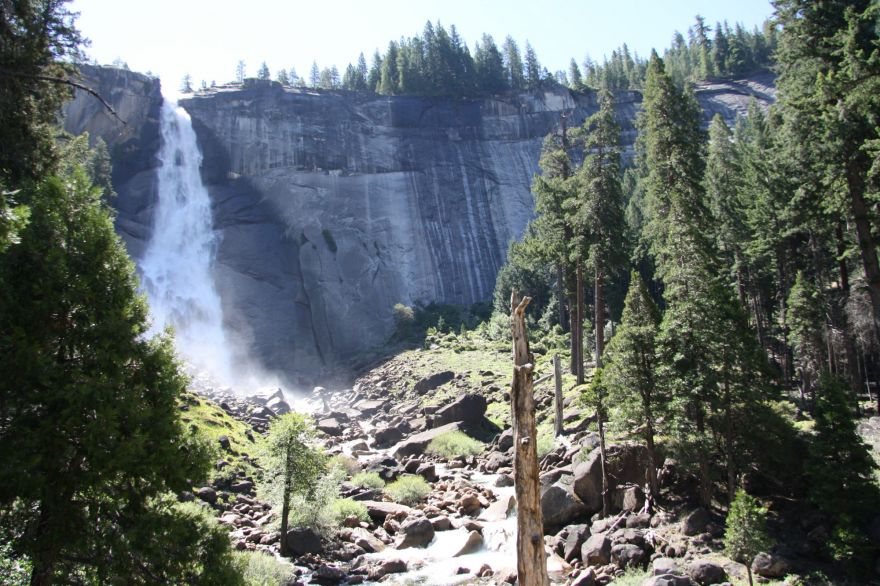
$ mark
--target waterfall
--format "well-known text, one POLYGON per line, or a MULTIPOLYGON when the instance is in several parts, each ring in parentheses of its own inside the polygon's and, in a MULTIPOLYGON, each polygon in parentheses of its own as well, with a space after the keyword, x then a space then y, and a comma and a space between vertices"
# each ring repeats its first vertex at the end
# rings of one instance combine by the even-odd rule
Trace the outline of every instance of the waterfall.
POLYGON ((154 334, 169 325, 174 327, 176 345, 179 353, 194 365, 207 371, 213 378, 228 384, 230 380, 231 353, 224 330, 220 298, 215 287, 212 270, 218 241, 214 230, 209 196, 200 176, 201 156, 189 114, 175 101, 165 98, 162 105, 160 127, 162 142, 159 154, 161 165, 158 171, 158 199, 155 211, 152 234, 141 263, 143 283, 150 304, 153 321, 151 330, 154 334))

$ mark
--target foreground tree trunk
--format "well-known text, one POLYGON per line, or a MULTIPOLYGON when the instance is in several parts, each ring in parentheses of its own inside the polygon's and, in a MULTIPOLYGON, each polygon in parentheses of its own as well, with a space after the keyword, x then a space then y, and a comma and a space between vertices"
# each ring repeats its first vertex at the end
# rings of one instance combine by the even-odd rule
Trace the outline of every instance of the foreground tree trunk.
POLYGON ((595 314, 594 319, 595 343, 595 354, 596 368, 602 368, 602 357, 604 350, 604 318, 605 310, 604 287, 604 272, 598 267, 595 272, 594 305, 595 314))
POLYGON ((511 414, 514 437, 514 471, 517 508, 517 564, 518 584, 522 586, 549 586, 544 548, 542 515, 540 503, 540 486, 538 474, 537 446, 533 384, 534 361, 529 348, 524 312, 531 299, 525 296, 521 301, 514 290, 511 297, 511 321, 514 367, 511 391, 511 414))

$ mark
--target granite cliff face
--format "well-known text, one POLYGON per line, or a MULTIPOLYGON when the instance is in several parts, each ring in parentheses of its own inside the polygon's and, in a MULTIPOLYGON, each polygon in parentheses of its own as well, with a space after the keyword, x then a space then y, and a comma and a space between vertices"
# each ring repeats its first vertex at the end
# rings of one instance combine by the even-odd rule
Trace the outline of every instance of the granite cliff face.
MULTIPOLYGON (((228 326, 266 367, 310 379, 332 369, 345 370, 358 352, 381 344, 393 328, 392 305, 432 301, 467 304, 490 298, 510 240, 520 237, 534 212, 530 188, 544 136, 559 123, 562 111, 573 128, 597 110, 596 95, 577 95, 561 88, 478 100, 380 96, 365 93, 296 91, 253 79, 243 88, 221 88, 180 101, 190 114, 204 155, 202 174, 213 202, 215 228, 222 234, 215 274, 228 326)), ((105 136, 113 153, 119 229, 136 261, 149 235, 155 187, 159 95, 156 83, 139 75, 91 68, 86 73, 130 123, 122 130, 83 95, 66 107, 67 130, 105 136)), ((772 101, 772 76, 702 87, 698 95, 708 117, 717 112, 730 121, 745 111, 752 96, 765 105, 772 101)), ((635 138, 633 123, 641 98, 636 91, 617 95, 619 118, 629 150, 635 138)))

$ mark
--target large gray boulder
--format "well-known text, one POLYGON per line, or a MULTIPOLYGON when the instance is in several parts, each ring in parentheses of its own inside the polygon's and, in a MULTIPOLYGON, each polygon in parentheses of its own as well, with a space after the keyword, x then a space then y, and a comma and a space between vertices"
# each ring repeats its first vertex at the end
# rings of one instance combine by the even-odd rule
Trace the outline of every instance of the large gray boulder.
POLYGON ((596 534, 590 536, 584 543, 581 549, 581 555, 582 563, 586 566, 601 566, 609 563, 611 554, 611 541, 603 534, 596 534))
POLYGON ((407 520, 400 528, 398 540, 394 546, 398 549, 403 549, 413 547, 426 547, 433 539, 435 534, 435 530, 430 520, 423 518, 407 520))
POLYGON ((364 500, 360 501, 367 509, 368 514, 372 520, 379 524, 383 523, 389 515, 395 516, 400 515, 411 515, 414 511, 410 507, 392 502, 364 500))
MULTIPOLYGON (((621 444, 609 446, 606 451, 607 457, 606 468, 610 483, 611 501, 623 502, 623 495, 617 496, 621 491, 616 487, 628 484, 644 485, 646 478, 646 473, 648 460, 646 447, 636 444, 621 444)), ((574 479, 573 490, 585 505, 589 513, 594 513, 602 510, 602 481, 600 451, 597 447, 589 455, 585 461, 578 464, 574 467, 574 479)))
POLYGON ((559 481, 543 490, 541 496, 542 519, 545 533, 551 532, 552 529, 559 528, 576 520, 587 512, 587 508, 573 492, 571 484, 559 481))
POLYGON ((698 559, 689 563, 686 569, 687 575, 695 582, 701 586, 709 586, 715 584, 719 584, 727 580, 727 575, 725 570, 720 565, 710 561, 702 559, 698 559))
POLYGON ((485 397, 480 394, 467 394, 458 398, 448 405, 442 408, 432 417, 431 422, 433 427, 437 427, 456 422, 460 422, 466 427, 474 425, 481 421, 487 409, 487 402, 485 397))
POLYGON ((457 422, 453 422, 443 426, 434 428, 414 435, 399 442, 390 450, 397 458, 416 455, 424 453, 426 447, 433 439, 448 432, 461 430, 461 424, 457 422))
POLYGON ((321 538, 316 532, 308 528, 295 528, 288 531, 284 538, 287 546, 292 553, 297 556, 321 553, 323 549, 321 538))

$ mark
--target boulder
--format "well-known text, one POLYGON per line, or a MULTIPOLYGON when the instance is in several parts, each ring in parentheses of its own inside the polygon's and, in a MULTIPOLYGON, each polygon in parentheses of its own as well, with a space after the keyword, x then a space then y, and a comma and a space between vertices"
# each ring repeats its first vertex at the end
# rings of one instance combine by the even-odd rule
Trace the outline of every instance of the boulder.
POLYGON ((347 576, 345 572, 335 566, 327 564, 322 564, 312 573, 312 582, 323 585, 332 585, 339 584, 346 581, 347 576))
POLYGON ((677 562, 673 559, 668 557, 661 557, 653 560, 652 565, 652 575, 657 576, 667 575, 669 574, 676 575, 680 574, 680 569, 677 562))
POLYGON ((783 558, 778 556, 765 553, 759 553, 754 559, 751 567, 753 572, 758 575, 767 578, 783 578, 789 571, 790 567, 788 562, 783 558))
POLYGON ((637 486, 631 486, 616 492, 615 497, 615 506, 624 511, 629 511, 633 512, 641 510, 645 502, 645 495, 641 488, 637 486))
POLYGON ((230 486, 229 490, 234 493, 243 494, 249 493, 253 490, 254 486, 253 482, 249 480, 241 480, 239 481, 233 482, 230 486))
POLYGON ((439 436, 452 431, 459 431, 462 425, 456 421, 443 426, 430 429, 412 436, 397 443, 390 451, 398 458, 422 454, 430 441, 439 436))
POLYGON ((666 574, 664 575, 654 576, 642 582, 641 586, 693 586, 693 583, 691 579, 685 576, 670 574, 666 574))
POLYGON ((611 557, 612 563, 616 564, 619 568, 624 569, 632 567, 640 566, 645 557, 645 553, 643 549, 636 545, 628 543, 613 545, 611 551, 611 557))
POLYGON ((703 508, 699 508, 688 514, 681 522, 681 532, 687 536, 693 536, 705 532, 711 520, 709 512, 703 508))
POLYGON ((353 405, 353 408, 361 413, 364 417, 369 417, 385 409, 389 402, 386 400, 363 400, 353 405))
POLYGON ((724 582, 727 580, 727 575, 724 569, 719 565, 708 560, 698 559, 689 563, 686 569, 687 575, 694 581, 702 586, 707 586, 724 582))
POLYGON ((343 427, 340 421, 333 417, 319 420, 316 425, 316 428, 320 431, 329 436, 336 437, 342 435, 343 427))
POLYGON ((476 552, 483 546, 483 539, 481 533, 475 530, 472 530, 467 534, 463 544, 458 548, 456 553, 451 557, 457 557, 476 552))
POLYGON ((200 499, 208 503, 214 505, 217 501, 217 493, 215 489, 211 487, 201 487, 195 491, 195 495, 200 499))
POLYGON ((590 535, 590 531, 588 526, 583 524, 569 526, 567 535, 562 545, 562 556, 567 562, 571 562, 579 556, 582 548, 583 544, 590 535))
POLYGON ((407 520, 400 528, 398 541, 395 546, 398 549, 403 549, 411 547, 425 547, 433 540, 435 533, 433 525, 428 519, 422 518, 407 520))
POLYGON ((430 483, 437 482, 439 479, 438 474, 437 476, 435 465, 430 463, 423 463, 418 466, 415 472, 418 475, 423 477, 426 481, 430 483))
POLYGON ((455 376, 454 372, 446 370, 448 371, 442 371, 423 378, 416 383, 413 390, 420 395, 435 389, 452 380, 455 376))
POLYGON ((595 586, 596 582, 596 574, 594 568, 586 568, 576 575, 570 585, 571 586, 595 586))
POLYGON ((506 496, 500 497, 489 505, 489 507, 482 511, 480 515, 480 519, 488 521, 501 521, 508 518, 516 506, 516 500, 515 496, 511 494, 506 496))
POLYGON ((581 557, 582 563, 586 566, 601 566, 609 563, 611 554, 611 541, 603 534, 596 534, 590 536, 584 543, 581 549, 581 557))
MULTIPOLYGON (((607 447, 607 474, 612 484, 609 488, 613 502, 618 491, 616 487, 620 485, 631 484, 640 485, 644 483, 648 459, 646 447, 636 444, 620 444, 607 447)), ((601 489, 602 485, 601 464, 599 448, 595 448, 589 455, 585 461, 578 464, 574 467, 574 492, 579 497, 586 507, 589 513, 598 512, 602 507, 601 489)))
POLYGON ((351 530, 350 541, 367 552, 372 553, 383 551, 386 547, 384 543, 369 531, 361 527, 357 527, 351 530))
POLYGON ((500 452, 505 452, 513 447, 513 440, 514 436, 512 428, 508 428, 499 435, 497 440, 498 444, 498 448, 500 452))
POLYGON ((288 531, 285 537, 285 541, 288 548, 294 555, 299 556, 307 554, 317 554, 323 552, 323 547, 320 536, 310 528, 295 528, 288 531))
POLYGON ((371 519, 381 525, 388 516, 409 515, 413 513, 413 509, 404 505, 390 502, 364 500, 360 501, 366 508, 371 519))
POLYGON ((404 436, 403 432, 398 427, 392 426, 381 428, 374 433, 374 442, 377 447, 387 447, 400 441, 404 436))
POLYGON ((571 485, 563 482, 557 482, 541 492, 541 501, 542 516, 545 533, 552 529, 563 526, 586 514, 587 508, 574 493, 571 485))
POLYGON ((407 563, 403 560, 395 558, 381 560, 377 565, 373 566, 369 572, 369 577, 371 581, 380 581, 385 575, 396 573, 402 573, 407 571, 407 563))
POLYGON ((439 410, 433 417, 432 422, 432 427, 438 427, 455 422, 459 422, 467 426, 471 426, 480 422, 485 414, 487 407, 487 402, 485 396, 478 394, 467 394, 460 397, 448 405, 439 410))

